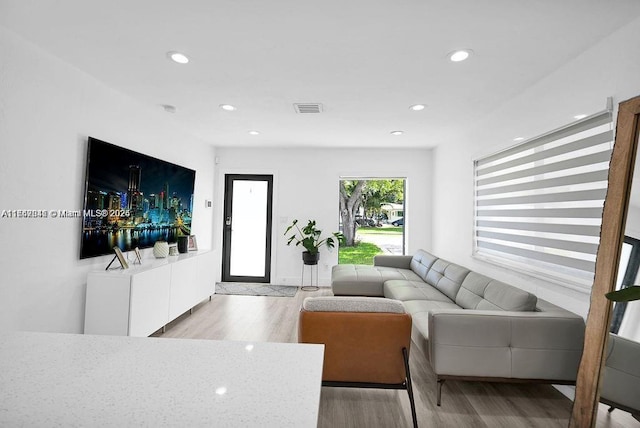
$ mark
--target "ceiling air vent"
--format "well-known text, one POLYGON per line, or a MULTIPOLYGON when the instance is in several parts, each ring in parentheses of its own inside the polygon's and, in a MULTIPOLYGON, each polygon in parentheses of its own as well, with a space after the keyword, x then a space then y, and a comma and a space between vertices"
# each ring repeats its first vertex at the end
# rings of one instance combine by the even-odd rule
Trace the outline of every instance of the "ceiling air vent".
POLYGON ((321 103, 294 103, 294 108, 297 114, 298 113, 321 113, 323 109, 321 103))

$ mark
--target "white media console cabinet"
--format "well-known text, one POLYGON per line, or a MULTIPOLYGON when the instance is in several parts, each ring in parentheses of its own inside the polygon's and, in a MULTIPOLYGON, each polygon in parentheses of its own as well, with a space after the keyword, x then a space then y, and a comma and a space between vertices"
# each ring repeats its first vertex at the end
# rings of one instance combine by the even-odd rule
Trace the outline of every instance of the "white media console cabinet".
POLYGON ((89 334, 132 336, 148 336, 215 293, 215 271, 213 253, 201 251, 182 254, 164 259, 143 259, 141 265, 133 265, 128 269, 122 269, 90 272, 88 276, 86 298, 84 333, 89 334))

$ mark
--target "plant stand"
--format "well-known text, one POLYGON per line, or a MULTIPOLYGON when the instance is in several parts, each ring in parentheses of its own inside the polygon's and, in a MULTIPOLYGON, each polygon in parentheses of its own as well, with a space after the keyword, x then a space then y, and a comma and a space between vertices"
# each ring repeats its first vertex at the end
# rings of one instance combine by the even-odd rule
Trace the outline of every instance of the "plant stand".
POLYGON ((316 291, 319 289, 318 284, 318 264, 305 264, 304 261, 302 265, 301 286, 301 291, 316 291), (304 284, 304 278, 305 266, 309 266, 310 270, 310 285, 306 286, 304 284), (313 285, 313 275, 315 269, 315 285, 313 285))

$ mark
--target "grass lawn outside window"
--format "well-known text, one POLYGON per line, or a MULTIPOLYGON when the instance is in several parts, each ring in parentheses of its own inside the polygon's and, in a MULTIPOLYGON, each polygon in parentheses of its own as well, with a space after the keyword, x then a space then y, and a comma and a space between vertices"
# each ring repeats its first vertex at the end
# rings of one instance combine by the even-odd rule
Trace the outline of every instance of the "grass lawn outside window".
POLYGON ((339 264, 356 264, 373 265, 373 259, 375 255, 382 254, 383 252, 379 247, 374 244, 363 242, 359 242, 356 246, 350 247, 340 247, 339 252, 339 264))
POLYGON ((356 245, 352 247, 339 246, 339 264, 356 264, 373 265, 373 259, 375 255, 387 253, 394 253, 387 244, 394 243, 397 247, 402 243, 403 227, 398 225, 398 227, 385 225, 384 227, 358 227, 356 231, 356 245))

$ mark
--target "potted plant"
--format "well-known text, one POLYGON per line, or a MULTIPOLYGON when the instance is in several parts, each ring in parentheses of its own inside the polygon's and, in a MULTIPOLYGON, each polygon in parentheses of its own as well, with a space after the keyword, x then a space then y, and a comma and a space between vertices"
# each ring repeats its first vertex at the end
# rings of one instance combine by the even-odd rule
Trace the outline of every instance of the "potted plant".
POLYGON ((291 230, 293 233, 288 237, 287 246, 293 243, 297 246, 301 245, 307 250, 303 252, 303 262, 307 265, 317 265, 319 258, 319 249, 324 245, 330 249, 335 247, 336 242, 340 243, 344 243, 344 235, 340 232, 334 232, 331 236, 324 238, 321 237, 322 231, 316 228, 316 220, 309 220, 306 226, 301 229, 298 224, 298 220, 296 218, 288 227, 283 235, 287 236, 291 230))

